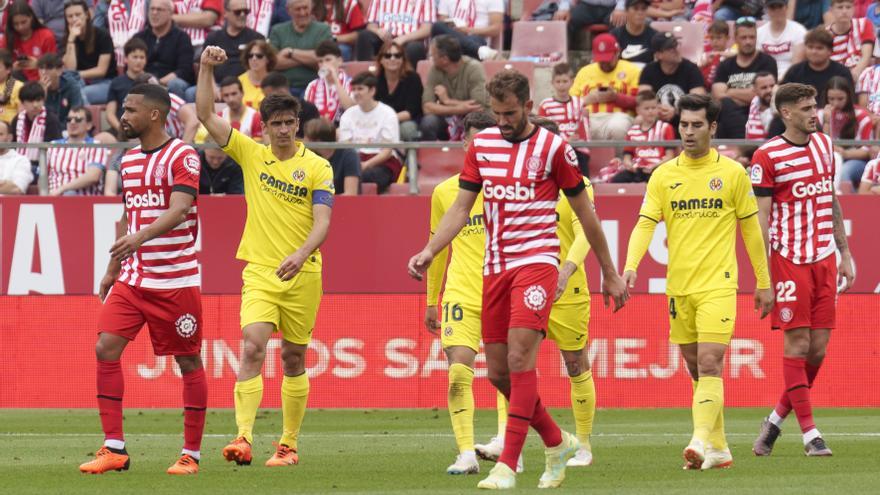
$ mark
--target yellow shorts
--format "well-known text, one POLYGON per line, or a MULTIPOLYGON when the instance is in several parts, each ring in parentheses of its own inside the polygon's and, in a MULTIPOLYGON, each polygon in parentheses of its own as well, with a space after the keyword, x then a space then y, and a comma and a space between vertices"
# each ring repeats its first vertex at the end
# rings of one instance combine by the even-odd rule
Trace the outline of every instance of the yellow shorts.
POLYGON ((440 309, 441 331, 441 343, 444 348, 455 346, 463 346, 468 347, 476 352, 480 352, 481 328, 481 304, 476 305, 456 302, 455 299, 443 300, 440 309))
POLYGON ((283 282, 275 274, 276 268, 257 264, 249 263, 242 272, 243 285, 240 316, 242 328, 252 323, 265 322, 274 324, 276 329, 280 331, 284 340, 297 344, 306 345, 310 342, 322 294, 322 274, 318 272, 300 272, 289 281, 283 282))
POLYGON ((668 296, 670 324, 670 342, 677 344, 690 344, 698 342, 729 344, 733 334, 736 316, 736 289, 719 289, 682 296, 668 296))
POLYGON ((588 339, 588 328, 590 317, 590 299, 586 298, 583 302, 558 305, 553 306, 550 315, 547 337, 555 342, 561 351, 577 351, 582 349, 586 346, 588 339))

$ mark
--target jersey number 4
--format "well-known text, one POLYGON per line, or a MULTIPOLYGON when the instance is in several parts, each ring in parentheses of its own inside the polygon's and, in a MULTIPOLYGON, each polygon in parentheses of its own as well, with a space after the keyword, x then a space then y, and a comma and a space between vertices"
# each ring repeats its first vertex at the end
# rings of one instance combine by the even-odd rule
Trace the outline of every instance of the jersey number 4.
POLYGON ((795 293, 796 289, 795 281, 787 280, 789 281, 781 281, 776 284, 777 295, 776 296, 777 302, 793 302, 797 300, 795 293))

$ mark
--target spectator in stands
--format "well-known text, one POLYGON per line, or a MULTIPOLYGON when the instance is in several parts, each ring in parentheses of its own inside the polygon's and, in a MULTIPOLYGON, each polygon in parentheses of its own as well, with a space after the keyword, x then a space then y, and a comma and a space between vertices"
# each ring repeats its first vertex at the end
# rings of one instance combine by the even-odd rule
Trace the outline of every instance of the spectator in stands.
POLYGON ((373 60, 377 52, 385 42, 393 41, 403 47, 406 52, 407 58, 414 66, 420 61, 426 58, 425 42, 430 35, 432 25, 436 20, 436 11, 434 2, 418 0, 375 0, 370 3, 367 28, 358 33, 355 49, 355 56, 357 60, 366 61, 373 60))
MULTIPOLYGON (((51 141, 62 137, 62 126, 56 114, 47 110, 45 106, 46 93, 43 87, 38 82, 30 81, 23 86, 19 95, 21 103, 21 112, 10 122, 15 142, 24 144, 29 143, 41 143, 51 141)), ((24 154, 31 162, 33 175, 36 179, 39 175, 38 149, 29 148, 24 154)))
MULTIPOLYGON (((880 194, 880 155, 878 157, 870 161, 866 166, 859 186, 858 193, 861 194, 880 194)), ((2 191, 2 182, 0 182, 0 191, 2 191)), ((0 129, 0 133, 2 133, 2 129, 0 129)))
POLYGON ((593 63, 581 68, 577 74, 570 95, 580 97, 590 116, 590 137, 595 140, 624 139, 633 122, 633 115, 636 104, 635 97, 638 91, 640 69, 633 63, 620 59, 620 48, 614 36, 605 32, 593 38, 592 49, 593 63))
POLYGON ((343 111, 355 104, 350 95, 351 78, 342 68, 342 54, 337 44, 330 39, 319 44, 315 52, 318 60, 319 74, 318 78, 309 83, 305 91, 304 99, 315 104, 321 116, 335 123, 340 118, 343 111))
POLYGON ((636 64, 641 67, 655 60, 651 45, 651 41, 656 32, 647 22, 647 10, 652 3, 648 0, 626 0, 626 24, 613 29, 611 33, 617 40, 619 45, 622 49, 620 56, 622 60, 628 61, 636 64))
POLYGON ((746 17, 750 17, 754 19, 761 17, 763 2, 762 0, 722 0, 719 2, 713 2, 713 4, 720 4, 720 6, 716 7, 714 13, 715 20, 734 21, 746 17))
POLYGON ((224 13, 225 23, 223 29, 213 31, 206 37, 205 46, 218 46, 226 51, 227 59, 224 64, 215 67, 214 78, 215 85, 229 76, 237 77, 243 74, 248 66, 246 57, 242 57, 242 47, 246 48, 253 41, 266 39, 263 35, 247 26, 247 19, 251 13, 246 0, 227 0, 224 13))
POLYGON ((5 49, 0 49, 0 119, 8 124, 18 115, 20 106, 19 95, 21 89, 24 83, 12 77, 13 61, 11 53, 5 49))
POLYGON ((767 71, 757 73, 753 83, 755 95, 750 103, 748 117, 745 130, 745 139, 759 141, 763 141, 768 139, 768 130, 770 129, 772 121, 777 117, 776 113, 772 106, 772 100, 776 85, 776 74, 767 71))
MULTIPOLYGON (((55 37, 57 45, 61 46, 65 38, 65 10, 69 0, 62 1, 56 0, 30 0, 30 3, 37 17, 43 25, 52 31, 55 37)), ((90 7, 86 5, 87 10, 90 7)))
MULTIPOLYGON (((571 66, 567 63, 557 63, 552 70, 551 82, 553 89, 553 95, 540 103, 537 110, 537 116, 549 118, 558 125, 558 134, 568 141, 589 141, 589 117, 583 108, 581 97, 569 94, 573 85, 574 76, 571 66)), ((577 148, 575 151, 582 174, 589 177, 589 157, 590 152, 588 148, 577 148)))
MULTIPOLYGON (((206 195, 239 195, 244 193, 244 184, 243 175, 240 165, 218 148, 206 148, 200 152, 201 172, 199 178, 199 194, 206 195)), ((209 136, 205 143, 212 143, 214 142, 209 136)))
POLYGON ((571 0, 559 0, 558 9, 554 16, 554 20, 568 21, 569 40, 576 40, 578 35, 583 29, 593 25, 602 24, 618 27, 623 26, 626 21, 625 3, 614 0, 574 0, 573 5, 571 0))
POLYGON ((403 141, 413 141, 420 138, 419 123, 423 114, 421 100, 423 92, 423 85, 421 79, 410 64, 402 47, 393 41, 389 41, 382 46, 377 57, 377 73, 378 77, 376 99, 390 106, 396 111, 400 127, 400 136, 403 141))
POLYGON ((248 69, 238 77, 244 89, 244 104, 258 110, 264 97, 262 86, 264 78, 274 69, 277 62, 277 53, 274 47, 264 40, 253 40, 246 45, 241 55, 241 64, 248 69))
POLYGON ((832 16, 830 12, 830 0, 792 0, 794 7, 794 20, 803 25, 806 29, 811 30, 817 27, 820 27, 832 21, 832 16))
MULTIPOLYGON (((20 154, 15 149, 5 148, 0 148, 0 195, 19 195, 26 194, 28 187, 34 179, 29 160, 20 154)), ((13 142, 13 137, 10 124, 5 121, 0 121, 0 143, 6 143, 13 142)))
POLYGON ((673 129, 677 126, 676 118, 676 106, 679 98, 685 94, 706 94, 705 84, 702 74, 696 64, 689 60, 683 59, 679 51, 679 42, 671 32, 662 32, 656 34, 651 42, 652 48, 656 60, 646 65, 642 70, 639 81, 639 90, 645 90, 649 89, 654 93, 659 102, 656 112, 660 120, 672 123, 673 129))
POLYGON ((135 83, 135 80, 145 73, 148 49, 146 44, 141 38, 133 38, 124 45, 125 63, 125 72, 112 80, 108 92, 108 100, 105 111, 105 118, 117 137, 121 137, 120 119, 123 112, 122 106, 126 96, 135 83))
POLYGON ((805 61, 791 66, 783 79, 781 83, 797 82, 813 86, 818 91, 817 102, 820 108, 824 107, 825 103, 824 97, 825 89, 829 80, 835 76, 842 76, 851 83, 853 82, 852 73, 843 65, 830 59, 833 48, 833 35, 823 27, 818 27, 808 32, 805 38, 805 61))
POLYGON ((332 38, 329 25, 313 19, 311 9, 311 0, 287 0, 287 7, 292 19, 291 22, 273 26, 269 37, 270 43, 279 50, 276 69, 282 71, 289 81, 291 92, 294 96, 301 98, 307 85, 317 77, 317 59, 314 51, 320 43, 332 38))
POLYGON ((437 12, 437 19, 431 30, 431 36, 435 37, 446 34, 455 37, 459 42, 465 55, 480 60, 491 60, 497 57, 498 52, 490 47, 492 40, 502 35, 505 9, 504 0, 440 0, 437 12))
MULTIPOLYGON (((47 153, 49 193, 53 196, 72 195, 103 195, 104 188, 102 184, 107 162, 111 152, 105 148, 50 148, 47 153)), ((116 142, 105 133, 94 139, 91 135, 93 129, 92 113, 85 107, 78 106, 71 109, 66 120, 67 137, 51 141, 56 144, 77 143, 93 143, 116 142)))
MULTIPOLYGON (((262 141, 262 126, 260 113, 254 109, 243 104, 243 90, 239 79, 233 76, 229 76, 220 83, 219 88, 221 99, 226 106, 217 114, 224 120, 230 123, 233 128, 238 130, 243 134, 259 142, 262 141)), ((208 141, 209 136, 204 126, 200 126, 195 138, 195 143, 203 143, 208 141)))
POLYGON ((356 143, 359 149, 362 170, 361 181, 365 183, 375 183, 380 193, 386 192, 391 183, 397 181, 403 166, 395 151, 390 148, 371 148, 364 146, 373 143, 394 143, 400 141, 399 128, 396 113, 391 107, 375 100, 377 78, 369 72, 362 72, 352 79, 352 93, 356 105, 346 110, 340 121, 338 137, 339 142, 356 143))
MULTIPOLYGON (((281 72, 271 72, 262 80, 261 90, 266 97, 275 94, 291 95, 289 84, 287 79, 281 72)), ((319 112, 316 106, 310 102, 297 97, 301 105, 300 123, 297 133, 297 137, 302 137, 305 124, 311 120, 320 118, 319 112)))
POLYGON ((461 140, 463 136, 462 118, 468 113, 486 108, 488 101, 485 73, 481 64, 475 60, 463 55, 458 40, 448 35, 442 35, 433 39, 430 46, 430 56, 433 63, 428 75, 421 99, 424 113, 420 126, 422 139, 427 141, 446 140, 461 140))
POLYGON ((94 25, 105 30, 110 34, 115 50, 117 65, 122 65, 124 61, 124 45, 137 33, 143 29, 148 15, 149 0, 95 0, 94 25))
MULTIPOLYGON (((675 134, 672 126, 658 118, 660 102, 654 91, 649 89, 641 89, 636 97, 637 104, 636 111, 640 122, 633 125, 627 132, 626 140, 634 143, 646 141, 675 140, 675 134)), ((610 181, 614 183, 647 182, 651 174, 660 164, 673 158, 675 149, 655 146, 635 146, 624 149, 622 168, 610 181)))
MULTIPOLYGON (((333 169, 335 195, 355 196, 359 193, 361 170, 360 158, 357 152, 350 148, 327 149, 321 148, 313 151, 328 160, 333 169)), ((332 122, 326 119, 313 119, 305 126, 304 137, 305 142, 337 142, 337 132, 332 122)))
POLYGON ((57 54, 45 54, 38 60, 39 81, 46 94, 45 106, 48 110, 58 116, 60 121, 66 121, 69 110, 73 107, 84 105, 86 102, 83 97, 84 85, 77 72, 64 69, 63 62, 57 54))
POLYGON ((313 0, 313 13, 316 19, 323 21, 329 25, 345 61, 352 60, 354 47, 358 36, 358 32, 366 27, 367 23, 359 2, 355 0, 313 0))
MULTIPOLYGON (((875 131, 880 130, 880 64, 866 68, 859 77, 856 87, 856 93, 858 97, 859 105, 866 109, 871 113, 875 131)), ((0 75, 2 75, 2 68, 0 68, 0 75)))
MULTIPOLYGON (((824 132, 829 135, 835 140, 842 139, 870 140, 873 135, 873 125, 869 114, 865 109, 856 105, 853 87, 849 81, 836 75, 829 80, 824 92, 825 106, 819 114, 819 122, 824 132)), ((834 151, 839 154, 843 162, 838 171, 838 181, 851 183, 853 190, 857 190, 867 162, 870 158, 870 148, 866 146, 845 146, 834 145, 834 151)))
POLYGON ((94 26, 86 0, 68 0, 64 5, 65 24, 64 33, 65 47, 62 58, 65 69, 78 72, 81 79, 86 85, 84 95, 89 104, 97 105, 106 103, 111 80, 117 76, 117 68, 112 39, 107 31, 94 26))
POLYGON ((57 46, 54 34, 40 23, 31 7, 26 0, 16 0, 13 4, 7 7, 6 24, 6 35, 0 48, 11 48, 12 54, 15 61, 13 66, 15 70, 21 71, 27 81, 34 81, 38 80, 37 60, 44 54, 57 52, 57 46))
POLYGON ((803 26, 787 17, 788 0, 767 0, 765 8, 770 22, 765 24, 758 28, 757 37, 757 46, 760 51, 773 57, 777 63, 778 72, 777 77, 781 79, 791 65, 803 61, 804 57, 803 41, 807 31, 803 26))
POLYGON ((729 42, 729 27, 726 21, 715 20, 708 26, 707 33, 710 50, 703 53, 699 61, 701 72, 706 83, 706 89, 710 91, 716 77, 718 67, 723 60, 734 56, 737 54, 728 48, 729 42))
POLYGON ((653 20, 666 21, 687 21, 686 10, 686 5, 684 0, 661 0, 653 3, 647 10, 647 16, 653 20))
POLYGON ((271 26, 282 23, 291 21, 291 17, 286 8, 287 0, 268 0, 274 2, 274 5, 272 13, 271 22, 271 26))
POLYGON ((192 40, 188 34, 176 26, 172 20, 174 6, 170 0, 150 0, 149 15, 149 26, 135 35, 146 43, 148 50, 148 55, 146 71, 158 77, 160 84, 168 88, 169 92, 183 98, 187 98, 187 90, 194 82, 193 60, 194 56, 192 40))
POLYGON ((870 65, 875 42, 875 35, 872 23, 867 18, 854 18, 854 7, 853 0, 831 0, 831 11, 833 22, 827 25, 827 29, 833 34, 833 45, 831 59, 844 64, 852 73, 852 79, 857 80, 863 70, 870 65))
POLYGON ((749 106, 754 96, 754 77, 759 72, 767 72, 778 73, 776 61, 770 56, 756 50, 757 30, 754 18, 739 18, 735 23, 734 38, 738 48, 736 56, 726 59, 719 65, 712 88, 712 96, 721 102, 722 108, 718 124, 717 137, 742 139, 744 135, 749 106))
MULTIPOLYGON (((199 54, 211 29, 217 24, 223 13, 224 0, 193 0, 181 1, 174 1, 174 13, 172 17, 173 22, 189 36, 193 47, 199 54)), ((197 60, 194 58, 191 63, 197 60)))

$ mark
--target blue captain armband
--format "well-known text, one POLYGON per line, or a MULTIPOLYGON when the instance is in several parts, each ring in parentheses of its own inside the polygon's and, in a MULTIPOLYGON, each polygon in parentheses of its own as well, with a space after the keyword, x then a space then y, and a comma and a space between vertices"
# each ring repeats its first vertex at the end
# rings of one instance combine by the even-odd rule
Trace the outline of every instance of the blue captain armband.
POLYGON ((312 203, 314 205, 323 205, 331 208, 333 207, 334 199, 333 194, 328 191, 319 190, 313 192, 312 203))

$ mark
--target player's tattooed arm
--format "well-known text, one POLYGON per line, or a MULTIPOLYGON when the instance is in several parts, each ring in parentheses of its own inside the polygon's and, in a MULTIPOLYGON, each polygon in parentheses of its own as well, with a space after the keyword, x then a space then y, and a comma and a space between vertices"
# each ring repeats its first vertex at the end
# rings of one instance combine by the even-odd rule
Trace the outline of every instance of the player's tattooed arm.
POLYGON ((841 254, 838 270, 838 285, 841 286, 841 291, 845 291, 851 288, 854 284, 855 274, 853 262, 849 247, 841 208, 837 196, 835 195, 832 202, 833 226, 835 243, 841 254))

